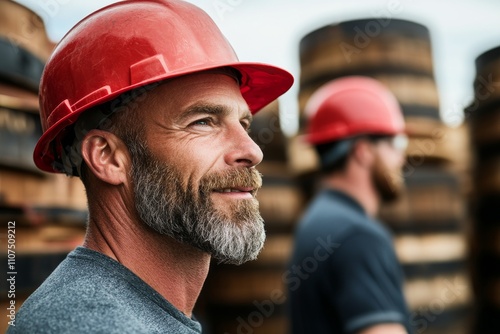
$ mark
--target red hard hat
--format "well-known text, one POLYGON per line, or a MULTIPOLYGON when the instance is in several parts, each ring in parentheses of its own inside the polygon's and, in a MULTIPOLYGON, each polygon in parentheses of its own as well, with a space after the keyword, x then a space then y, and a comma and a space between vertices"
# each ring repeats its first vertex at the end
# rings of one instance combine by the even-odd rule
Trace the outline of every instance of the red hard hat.
POLYGON ((293 82, 293 77, 285 70, 265 64, 240 62, 231 46, 209 16, 198 7, 180 0, 129 0, 115 3, 90 14, 70 30, 59 43, 45 66, 40 85, 40 115, 44 133, 35 147, 34 162, 40 169, 50 172, 61 172, 56 166, 60 163, 61 143, 66 131, 85 110, 113 99, 125 92, 161 80, 221 67, 232 67, 241 74, 240 91, 253 114, 288 90, 293 82))
POLYGON ((399 103, 389 89, 377 80, 368 77, 352 76, 334 80, 320 87, 310 98, 305 108, 305 112, 310 117, 306 137, 308 142, 315 145, 340 140, 362 134, 387 135, 396 135, 405 132, 405 125, 403 115, 399 103))

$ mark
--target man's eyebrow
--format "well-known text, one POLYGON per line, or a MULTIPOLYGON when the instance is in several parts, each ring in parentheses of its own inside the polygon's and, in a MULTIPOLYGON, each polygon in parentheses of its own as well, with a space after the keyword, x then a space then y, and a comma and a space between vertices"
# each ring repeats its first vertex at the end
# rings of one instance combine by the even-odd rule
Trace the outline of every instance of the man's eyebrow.
POLYGON ((222 116, 226 115, 230 112, 225 108, 223 106, 210 104, 196 104, 189 107, 179 116, 179 120, 182 121, 198 115, 204 115, 208 114, 215 115, 222 115, 222 116))
MULTIPOLYGON (((196 104, 187 108, 185 112, 180 115, 180 120, 184 120, 197 115, 209 114, 219 116, 226 116, 230 114, 230 110, 222 105, 208 104, 196 104)), ((247 120, 252 121, 252 115, 250 111, 245 111, 245 112, 242 118, 247 120)))

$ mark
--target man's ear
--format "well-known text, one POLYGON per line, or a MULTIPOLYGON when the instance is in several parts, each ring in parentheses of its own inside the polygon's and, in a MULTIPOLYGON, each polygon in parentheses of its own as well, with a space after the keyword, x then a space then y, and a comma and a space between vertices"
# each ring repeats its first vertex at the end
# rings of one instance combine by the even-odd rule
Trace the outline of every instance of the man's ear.
POLYGON ((93 129, 87 133, 82 143, 82 156, 90 172, 99 179, 107 183, 114 185, 118 185, 126 182, 131 161, 128 149, 122 140, 112 133, 101 130, 93 129))
POLYGON ((352 155, 355 162, 364 167, 371 166, 375 158, 375 154, 373 144, 369 141, 364 139, 360 139, 355 142, 353 149, 352 155))

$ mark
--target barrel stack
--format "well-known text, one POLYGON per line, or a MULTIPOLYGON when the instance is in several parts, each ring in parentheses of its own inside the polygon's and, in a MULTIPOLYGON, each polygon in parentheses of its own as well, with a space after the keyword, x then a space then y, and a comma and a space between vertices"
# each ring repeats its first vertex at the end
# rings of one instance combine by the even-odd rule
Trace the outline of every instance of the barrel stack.
MULTIPOLYGON (((86 201, 84 191, 79 180, 70 179, 62 175, 54 175, 40 172, 34 165, 32 156, 34 146, 42 133, 38 107, 38 86, 45 62, 55 45, 47 37, 43 22, 34 12, 15 2, 6 0, 0 2, 0 218, 1 229, 0 234, 0 255, 2 263, 6 263, 9 257, 7 244, 11 245, 14 241, 8 235, 8 227, 15 226, 15 263, 13 272, 20 273, 16 278, 16 308, 36 288, 67 254, 72 249, 83 240, 86 215, 86 201)), ((6 285, 2 283, 0 290, 0 308, 5 311, 8 303, 6 285)), ((0 326, 7 325, 8 317, 3 316, 0 326)), ((0 273, 0 279, 5 282, 7 271, 0 273)))
POLYGON ((229 333, 280 334, 288 333, 285 305, 286 299, 286 290, 284 274, 287 261, 291 254, 293 229, 305 203, 295 179, 289 170, 287 152, 287 139, 281 130, 278 101, 276 100, 254 116, 251 128, 250 135, 263 151, 264 155, 263 162, 256 167, 262 173, 263 185, 257 195, 261 214, 265 222, 266 236, 264 247, 257 260, 238 266, 213 264, 199 300, 197 313, 204 321, 204 329, 209 333, 229 333))
MULTIPOLYGON (((300 41, 300 63, 301 67, 299 99, 301 118, 299 135, 291 139, 289 149, 291 169, 304 184, 314 184, 317 161, 314 150, 301 140, 306 120, 304 108, 311 94, 322 85, 333 79, 351 75, 362 75, 374 78, 382 82, 394 93, 402 108, 409 137, 406 164, 403 171, 406 187, 404 193, 396 202, 383 205, 379 217, 393 232, 396 251, 401 262, 406 276, 405 291, 411 311, 411 323, 415 329, 429 333, 460 333, 469 305, 469 286, 466 266, 467 246, 464 230, 468 214, 465 209, 467 189, 465 180, 468 167, 468 133, 465 126, 453 128, 444 124, 440 117, 439 96, 434 74, 430 33, 426 27, 418 23, 399 19, 367 18, 342 22, 324 26, 305 35, 300 41)), ((310 188, 303 191, 310 193, 310 188)))
POLYGON ((473 222, 471 232, 471 273, 476 311, 472 333, 498 333, 500 329, 498 321, 500 314, 500 214, 498 208, 500 204, 500 62, 500 46, 481 53, 476 59, 476 76, 473 84, 474 90, 474 99, 471 105, 466 108, 465 115, 470 128, 473 157, 473 193, 471 197, 472 218, 473 222))

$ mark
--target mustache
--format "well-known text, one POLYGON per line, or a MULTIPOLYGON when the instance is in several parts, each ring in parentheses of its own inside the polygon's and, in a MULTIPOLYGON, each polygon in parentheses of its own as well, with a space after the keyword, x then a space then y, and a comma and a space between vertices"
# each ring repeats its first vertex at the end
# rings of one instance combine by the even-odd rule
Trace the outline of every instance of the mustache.
POLYGON ((239 188, 249 188, 253 189, 251 194, 256 195, 258 190, 262 185, 262 174, 254 168, 242 168, 238 169, 232 169, 222 172, 211 173, 203 177, 200 181, 200 192, 209 193, 216 189, 239 188))

